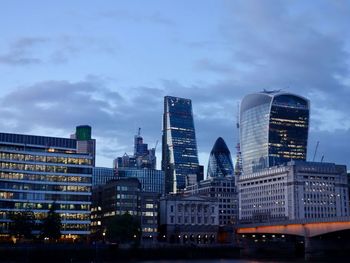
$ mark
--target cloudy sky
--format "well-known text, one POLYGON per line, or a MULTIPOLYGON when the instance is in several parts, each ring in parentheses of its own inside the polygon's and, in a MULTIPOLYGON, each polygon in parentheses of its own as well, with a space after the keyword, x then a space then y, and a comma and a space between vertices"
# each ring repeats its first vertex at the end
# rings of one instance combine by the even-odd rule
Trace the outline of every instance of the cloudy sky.
MULTIPOLYGON (((308 159, 312 159, 316 141, 320 141, 316 161, 324 155, 324 161, 335 162, 350 165, 350 81, 349 62, 350 40, 349 30, 350 20, 350 1, 332 0, 327 1, 209 0, 88 1, 82 0, 40 1, 0 0, 0 112, 1 132, 25 133, 68 137, 78 124, 91 124, 97 143, 97 166, 112 166, 112 159, 132 150, 133 136, 140 126, 145 140, 152 146, 161 138, 163 96, 169 95, 192 98, 200 162, 206 165, 209 153, 217 136, 223 136, 234 156, 238 139, 235 125, 238 103, 245 94, 266 89, 279 89, 300 94, 311 100, 311 122, 308 159)), ((158 160, 160 164, 160 147, 158 143, 158 160)))

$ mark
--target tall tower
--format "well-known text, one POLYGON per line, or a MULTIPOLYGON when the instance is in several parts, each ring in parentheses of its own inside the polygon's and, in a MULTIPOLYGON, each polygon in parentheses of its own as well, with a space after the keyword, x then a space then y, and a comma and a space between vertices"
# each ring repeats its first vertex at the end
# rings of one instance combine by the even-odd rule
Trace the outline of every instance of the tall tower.
POLYGON ((220 137, 216 140, 216 141, 211 151, 208 164, 207 178, 233 176, 234 172, 231 156, 231 154, 224 140, 220 137))
POLYGON ((251 94, 244 97, 241 103, 240 112, 240 144, 242 157, 243 173, 248 174, 269 167, 285 163, 291 160, 306 160, 309 123, 309 113, 310 105, 309 100, 300 96, 294 94, 277 91, 264 91, 263 92, 251 94))
POLYGON ((199 171, 197 147, 193 117, 191 100, 177 97, 165 96, 164 101, 163 128, 162 145, 162 169, 165 173, 165 193, 176 192, 185 188, 187 183, 188 182, 197 177, 199 171))

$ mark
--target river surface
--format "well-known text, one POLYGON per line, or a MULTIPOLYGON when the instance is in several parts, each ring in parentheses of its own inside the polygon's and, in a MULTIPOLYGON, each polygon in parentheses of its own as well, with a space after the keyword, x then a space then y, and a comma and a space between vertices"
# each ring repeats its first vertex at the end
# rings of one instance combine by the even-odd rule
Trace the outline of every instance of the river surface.
POLYGON ((166 260, 146 261, 140 261, 143 263, 189 263, 187 262, 196 263, 287 263, 306 262, 302 259, 298 260, 288 260, 286 261, 285 259, 281 260, 276 259, 272 260, 266 259, 267 260, 261 259, 216 259, 204 260, 206 259, 198 260, 192 260, 189 259, 185 260, 166 260))

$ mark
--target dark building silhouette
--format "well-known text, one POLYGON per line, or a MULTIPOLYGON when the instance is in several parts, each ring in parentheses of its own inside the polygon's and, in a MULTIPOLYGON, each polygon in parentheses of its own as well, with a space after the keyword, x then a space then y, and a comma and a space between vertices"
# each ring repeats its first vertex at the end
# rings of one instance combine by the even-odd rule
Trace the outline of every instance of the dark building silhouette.
POLYGON ((233 176, 234 172, 233 164, 232 161, 231 154, 224 140, 220 137, 216 140, 216 141, 210 154, 208 165, 207 178, 220 177, 233 176))
POLYGON ((309 123, 309 100, 294 94, 277 91, 264 91, 259 93, 250 94, 244 97, 241 103, 240 112, 240 143, 243 169, 243 173, 248 174, 273 166, 285 163, 292 160, 306 160, 309 123))

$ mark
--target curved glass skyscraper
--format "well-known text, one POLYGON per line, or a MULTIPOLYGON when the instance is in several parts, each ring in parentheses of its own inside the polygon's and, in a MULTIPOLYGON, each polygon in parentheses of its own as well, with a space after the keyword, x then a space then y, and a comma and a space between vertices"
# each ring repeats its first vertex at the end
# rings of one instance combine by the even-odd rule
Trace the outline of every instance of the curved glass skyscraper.
POLYGON ((233 165, 230 152, 224 140, 220 137, 216 140, 209 157, 207 176, 207 178, 233 176, 234 168, 233 170, 233 165))
POLYGON ((163 131, 162 152, 162 169, 165 173, 165 193, 175 192, 186 187, 189 181, 197 181, 197 176, 199 172, 199 168, 195 130, 192 111, 192 104, 190 99, 167 96, 164 99, 163 131))
POLYGON ((310 105, 309 100, 294 94, 277 91, 265 91, 260 93, 250 94, 244 97, 241 103, 240 112, 240 142, 242 157, 243 173, 247 174, 258 171, 265 168, 277 165, 293 160, 306 160, 309 122, 309 113, 310 105))

